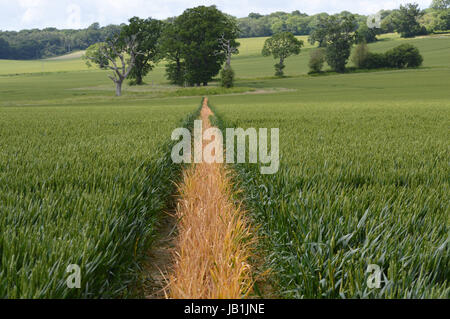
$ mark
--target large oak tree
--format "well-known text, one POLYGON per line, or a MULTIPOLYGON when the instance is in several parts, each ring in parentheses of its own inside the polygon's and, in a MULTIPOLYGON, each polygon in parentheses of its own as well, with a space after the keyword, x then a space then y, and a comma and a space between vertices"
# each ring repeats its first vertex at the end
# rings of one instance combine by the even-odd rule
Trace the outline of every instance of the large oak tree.
POLYGON ((199 7, 188 9, 180 16, 173 21, 165 33, 164 45, 169 62, 168 69, 168 78, 174 83, 183 83, 191 86, 203 84, 205 86, 217 75, 226 59, 226 54, 218 54, 218 52, 223 52, 223 48, 219 40, 222 36, 230 40, 232 46, 236 46, 235 40, 238 35, 238 29, 235 20, 223 13, 214 6, 199 6, 199 7))
POLYGON ((328 64, 337 72, 344 72, 351 53, 351 49, 355 41, 355 32, 357 28, 357 23, 355 18, 352 14, 345 16, 329 16, 321 19, 321 22, 315 32, 311 35, 309 40, 313 44, 317 41, 323 45, 326 49, 326 59, 328 64))

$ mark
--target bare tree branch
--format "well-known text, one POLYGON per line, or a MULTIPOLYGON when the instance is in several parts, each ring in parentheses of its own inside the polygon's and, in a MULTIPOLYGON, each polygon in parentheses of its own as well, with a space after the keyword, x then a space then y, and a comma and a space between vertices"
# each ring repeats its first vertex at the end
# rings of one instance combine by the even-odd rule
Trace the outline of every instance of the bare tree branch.
POLYGON ((87 59, 97 64, 102 68, 114 71, 112 74, 107 76, 116 84, 116 95, 121 96, 121 89, 123 81, 127 78, 135 65, 137 55, 144 54, 137 51, 138 44, 136 41, 136 35, 128 38, 122 39, 117 38, 108 41, 104 44, 99 46, 97 50, 98 57, 94 55, 92 56, 86 55, 87 59), (130 59, 126 59, 126 54, 130 55, 130 59), (117 62, 118 58, 120 61, 120 66, 117 62), (108 62, 106 64, 104 60, 108 62))
POLYGON ((226 58, 226 63, 225 68, 229 69, 230 67, 231 69, 231 59, 232 55, 238 53, 238 48, 232 45, 232 41, 231 39, 227 39, 223 33, 218 40, 221 50, 214 53, 216 55, 224 55, 226 58))

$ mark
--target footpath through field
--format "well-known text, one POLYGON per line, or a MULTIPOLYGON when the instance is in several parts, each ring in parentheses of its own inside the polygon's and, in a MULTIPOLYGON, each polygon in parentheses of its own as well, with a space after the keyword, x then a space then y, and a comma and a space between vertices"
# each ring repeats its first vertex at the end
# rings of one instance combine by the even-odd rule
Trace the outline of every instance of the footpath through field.
MULTIPOLYGON (((175 248, 175 258, 172 272, 169 277, 168 297, 178 299, 238 299, 246 296, 252 288, 251 268, 249 262, 253 238, 245 213, 233 198, 235 197, 230 170, 223 164, 214 163, 208 164, 203 162, 199 164, 194 164, 183 173, 183 180, 178 190, 180 197, 177 204, 176 213, 178 220, 178 232, 175 248)), ((208 105, 208 99, 205 98, 201 112, 201 119, 203 123, 203 131, 212 127, 209 118, 213 114, 208 105)))

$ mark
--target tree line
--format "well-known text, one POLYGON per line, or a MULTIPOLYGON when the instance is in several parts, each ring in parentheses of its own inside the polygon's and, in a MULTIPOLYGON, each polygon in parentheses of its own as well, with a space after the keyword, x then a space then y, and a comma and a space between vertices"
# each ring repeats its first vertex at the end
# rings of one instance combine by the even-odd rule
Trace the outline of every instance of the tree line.
POLYGON ((47 58, 64 54, 79 50, 84 50, 93 44, 104 41, 108 38, 121 31, 123 25, 109 25, 101 28, 97 22, 85 29, 79 30, 59 30, 55 28, 24 30, 18 32, 14 31, 6 31, 0 32, 0 59, 9 59, 26 60, 47 58))
MULTIPOLYGON (((341 19, 350 16, 354 16, 357 27, 357 31, 360 37, 364 37, 367 43, 375 40, 377 34, 384 34, 398 31, 405 37, 442 31, 450 30, 450 0, 434 0, 429 8, 421 11, 417 4, 408 4, 397 9, 393 10, 382 10, 378 13, 381 19, 381 24, 375 33, 367 28, 367 22, 368 16, 356 14, 346 11, 340 13, 332 16, 341 19), (402 32, 403 28, 400 24, 399 20, 404 12, 405 8, 409 8, 414 6, 414 13, 410 9, 411 18, 417 21, 418 28, 413 29, 408 32, 402 32)), ((244 38, 251 37, 260 37, 271 36, 278 33, 285 32, 289 32, 295 35, 311 35, 320 25, 324 19, 328 19, 330 15, 326 13, 322 13, 310 16, 297 10, 290 13, 282 12, 277 12, 267 15, 263 15, 256 13, 251 13, 245 18, 238 19, 238 26, 240 30, 240 37, 244 38)))
MULTIPOLYGON (((318 48, 312 50, 309 64, 310 74, 321 73, 326 61, 334 72, 342 73, 347 71, 347 66, 354 44, 358 44, 354 53, 353 60, 356 67, 363 69, 419 67, 424 59, 417 48, 410 44, 403 44, 384 53, 375 53, 369 52, 366 39, 360 35, 356 15, 334 15, 320 18, 320 22, 308 38, 309 42, 313 45, 318 43, 318 48)), ((272 56, 279 61, 275 66, 275 76, 281 77, 284 75, 285 61, 289 56, 299 54, 304 43, 296 38, 293 33, 287 31, 276 34, 266 40, 262 52, 263 56, 272 56)), ((420 25, 415 17, 418 7, 414 3, 400 7, 397 24, 402 27, 402 32, 420 31, 420 25)), ((376 28, 367 28, 376 33, 376 28)), ((408 33, 403 36, 410 36, 408 33)))

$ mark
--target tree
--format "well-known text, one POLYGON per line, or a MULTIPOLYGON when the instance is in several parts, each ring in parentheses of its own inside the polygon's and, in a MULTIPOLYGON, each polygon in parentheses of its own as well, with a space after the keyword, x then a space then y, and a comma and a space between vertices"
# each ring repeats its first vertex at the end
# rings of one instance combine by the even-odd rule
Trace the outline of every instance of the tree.
POLYGON ((293 15, 287 19, 286 22, 286 26, 287 30, 295 35, 303 35, 308 33, 309 32, 308 23, 309 19, 299 15, 293 15))
POLYGON ((434 24, 434 30, 445 31, 450 29, 450 0, 434 0, 431 6, 432 10, 433 8, 436 12, 436 18, 434 24))
POLYGON ((268 56, 272 55, 275 59, 279 59, 279 63, 274 66, 276 70, 275 75, 280 77, 284 75, 283 71, 285 67, 284 63, 285 59, 292 55, 296 55, 300 54, 301 48, 304 43, 302 40, 298 40, 292 33, 288 32, 283 32, 274 35, 270 38, 266 40, 262 51, 262 56, 268 56))
POLYGON ((445 31, 450 29, 450 9, 448 9, 440 12, 438 15, 435 28, 437 30, 445 31))
POLYGON ((241 43, 236 42, 232 39, 226 39, 224 34, 218 40, 222 49, 215 54, 221 54, 225 56, 226 60, 223 70, 221 72, 221 85, 224 87, 229 88, 234 86, 234 78, 235 74, 231 67, 231 59, 233 54, 238 54, 239 52, 238 47, 241 43))
POLYGON ((312 73, 317 73, 321 72, 325 62, 325 51, 323 48, 319 48, 312 51, 311 52, 309 64, 311 74, 312 73))
POLYGON ((9 44, 5 39, 1 38, 0 38, 0 59, 8 59, 10 54, 10 48, 9 44))
POLYGON ((129 75, 135 64, 136 56, 140 54, 137 50, 138 45, 135 36, 127 36, 119 35, 106 41, 106 42, 93 45, 88 48, 84 56, 87 65, 90 66, 94 63, 102 69, 108 69, 113 71, 111 75, 107 76, 116 84, 116 96, 122 96, 122 86, 123 82, 129 75), (116 61, 119 60, 120 64, 116 61))
POLYGON ((372 43, 377 41, 377 34, 379 33, 379 29, 375 28, 369 28, 366 23, 360 25, 360 26, 356 32, 356 42, 359 43, 364 43, 362 42, 368 43, 372 43))
POLYGON ((216 54, 225 56, 225 69, 227 68, 231 68, 231 59, 233 54, 238 54, 239 52, 238 48, 240 45, 240 43, 236 42, 235 39, 227 39, 223 33, 220 38, 218 40, 220 45, 220 49, 216 54))
POLYGON ((365 63, 369 53, 369 50, 367 45, 365 42, 361 42, 363 43, 358 44, 355 49, 352 58, 352 60, 356 67, 361 68, 363 67, 365 63))
POLYGON ((433 0, 433 1, 430 7, 435 10, 445 10, 450 9, 450 0, 433 0))
POLYGON ((287 25, 285 21, 281 19, 277 19, 272 23, 271 28, 271 29, 274 34, 285 32, 287 31, 287 25))
POLYGON ((226 88, 230 88, 234 86, 234 80, 235 74, 232 68, 230 67, 228 68, 226 68, 222 69, 221 74, 221 86, 226 88))
POLYGON ((312 31, 307 41, 313 45, 317 42, 319 47, 325 47, 326 45, 327 27, 328 19, 328 15, 324 16, 320 15, 322 16, 318 16, 312 31))
POLYGON ((184 77, 185 71, 184 62, 182 62, 182 53, 183 43, 181 39, 180 34, 178 31, 178 25, 174 23, 174 19, 169 19, 165 25, 163 29, 161 44, 161 49, 167 61, 166 68, 166 76, 172 85, 173 84, 182 86, 185 82, 184 77))
POLYGON ((382 10, 380 11, 381 17, 381 33, 391 33, 395 32, 395 26, 394 21, 398 10, 382 10))
POLYGON ((396 31, 401 34, 401 37, 406 38, 413 37, 417 35, 422 34, 424 31, 422 27, 419 22, 419 18, 423 17, 423 13, 420 9, 418 4, 412 4, 411 3, 404 5, 406 6, 401 5, 399 11, 396 12, 393 22, 394 22, 395 28, 396 31))
POLYGON ((297 16, 305 17, 309 16, 305 13, 302 13, 298 10, 294 10, 296 11, 292 11, 291 14, 293 16, 297 16))
POLYGON ((426 28, 427 32, 446 31, 450 29, 450 8, 446 8, 446 4, 445 1, 433 3, 431 8, 424 11, 424 15, 420 18, 419 23, 426 28))
POLYGON ((342 16, 330 16, 321 19, 321 23, 317 26, 318 30, 316 31, 321 37, 310 37, 310 41, 313 45, 317 41, 322 41, 326 49, 326 62, 337 72, 344 72, 348 60, 350 56, 352 46, 355 41, 355 32, 357 27, 356 18, 352 15, 346 15, 342 16))
POLYGON ((384 53, 374 53, 369 51, 363 60, 359 62, 359 67, 365 69, 374 69, 385 68, 389 68, 391 67, 387 60, 386 54, 384 53))
POLYGON ((163 23, 161 21, 149 18, 144 20, 137 17, 134 17, 129 20, 129 25, 123 27, 121 35, 125 37, 136 36, 137 50, 141 53, 135 57, 135 63, 128 77, 135 80, 133 84, 142 85, 143 83, 143 77, 147 75, 154 67, 154 63, 158 62, 161 56, 160 53, 159 41, 161 36, 163 23))
POLYGON ((89 43, 97 43, 101 41, 101 32, 99 23, 96 22, 96 23, 91 24, 86 31, 86 36, 87 38, 89 43))
POLYGON ((177 59, 168 64, 168 76, 174 82, 183 82, 190 86, 203 84, 205 86, 217 75, 226 59, 225 54, 217 54, 223 50, 218 40, 222 35, 231 41, 231 46, 237 46, 235 41, 239 32, 235 20, 219 11, 215 6, 199 6, 199 7, 188 9, 180 16, 174 20, 169 34, 176 32, 176 36, 172 39, 165 39, 165 49, 169 56, 177 59), (168 52, 176 52, 174 57, 174 53, 168 52))
POLYGON ((418 67, 423 63, 423 58, 419 51, 417 47, 407 43, 405 43, 394 48, 390 50, 385 53, 386 59, 389 66, 393 68, 418 67))
POLYGON ((258 19, 264 16, 258 13, 250 13, 248 16, 249 18, 254 19, 258 19))

